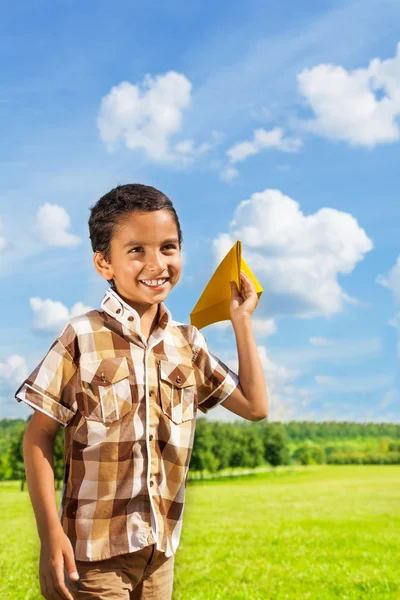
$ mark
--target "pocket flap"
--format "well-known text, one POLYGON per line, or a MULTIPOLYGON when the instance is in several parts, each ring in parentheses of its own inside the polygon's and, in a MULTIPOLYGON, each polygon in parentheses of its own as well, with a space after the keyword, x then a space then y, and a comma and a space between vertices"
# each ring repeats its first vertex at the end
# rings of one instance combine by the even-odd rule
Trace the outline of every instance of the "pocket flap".
POLYGON ((159 360, 160 377, 161 379, 167 381, 176 387, 182 388, 195 385, 194 367, 192 365, 171 363, 169 360, 159 360))
POLYGON ((102 386, 113 384, 125 378, 129 377, 129 369, 126 357, 112 357, 93 361, 84 362, 80 364, 81 377, 82 381, 102 386))

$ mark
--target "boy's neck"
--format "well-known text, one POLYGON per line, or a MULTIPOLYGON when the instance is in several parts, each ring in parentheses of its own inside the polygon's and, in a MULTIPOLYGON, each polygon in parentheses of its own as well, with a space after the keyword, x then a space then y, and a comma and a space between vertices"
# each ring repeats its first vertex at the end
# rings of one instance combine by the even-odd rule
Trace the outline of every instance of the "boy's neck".
POLYGON ((141 333, 145 336, 148 341, 153 331, 157 326, 159 320, 160 306, 159 304, 156 305, 157 309, 154 316, 147 316, 147 313, 144 313, 140 320, 140 329, 141 333))
POLYGON ((123 296, 115 287, 113 290, 123 301, 134 309, 138 314, 140 318, 140 328, 142 333, 148 337, 156 326, 159 319, 160 307, 159 303, 151 305, 147 304, 142 304, 136 303, 123 296))

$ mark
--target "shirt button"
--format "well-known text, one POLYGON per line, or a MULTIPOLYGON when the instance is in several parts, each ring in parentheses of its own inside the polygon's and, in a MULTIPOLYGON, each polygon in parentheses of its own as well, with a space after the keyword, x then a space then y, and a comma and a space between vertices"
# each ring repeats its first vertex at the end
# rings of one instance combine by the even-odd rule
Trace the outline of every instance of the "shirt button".
POLYGON ((150 390, 149 393, 150 396, 153 396, 154 394, 154 390, 150 390))
POLYGON ((153 441, 153 436, 154 438, 153 434, 150 434, 149 437, 150 442, 152 439, 153 441))
POLYGON ((121 309, 119 307, 116 311, 117 314, 121 313, 121 309))
POLYGON ((129 316, 128 319, 128 321, 133 321, 134 319, 134 317, 133 316, 129 316))
POLYGON ((154 483, 153 480, 150 480, 150 486, 153 486, 154 483))

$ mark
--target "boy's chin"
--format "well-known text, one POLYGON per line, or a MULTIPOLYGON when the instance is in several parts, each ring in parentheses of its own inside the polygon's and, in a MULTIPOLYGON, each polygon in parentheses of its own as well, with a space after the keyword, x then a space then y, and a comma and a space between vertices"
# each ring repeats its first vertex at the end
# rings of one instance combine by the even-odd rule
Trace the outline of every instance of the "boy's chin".
POLYGON ((145 284, 138 283, 134 288, 125 287, 124 291, 119 290, 117 285, 116 291, 128 301, 140 304, 156 304, 163 300, 167 297, 173 286, 168 281, 163 288, 157 289, 152 289, 145 286, 145 284))

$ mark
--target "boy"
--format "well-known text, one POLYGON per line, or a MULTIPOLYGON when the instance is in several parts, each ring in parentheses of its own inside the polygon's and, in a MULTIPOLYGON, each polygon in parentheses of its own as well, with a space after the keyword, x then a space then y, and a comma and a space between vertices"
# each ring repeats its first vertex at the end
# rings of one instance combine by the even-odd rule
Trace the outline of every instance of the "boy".
POLYGON ((180 539, 186 484, 198 410, 204 413, 221 403, 229 410, 246 419, 256 421, 267 416, 267 392, 261 364, 252 332, 250 318, 258 302, 253 282, 242 273, 242 296, 233 283, 230 310, 239 355, 239 377, 208 350, 205 338, 195 327, 174 321, 163 301, 180 278, 182 235, 178 218, 171 202, 164 194, 149 186, 133 184, 117 187, 101 198, 91 209, 89 228, 96 271, 112 285, 105 293, 100 310, 94 310, 70 320, 42 361, 16 392, 16 400, 25 402, 36 409, 24 435, 24 457, 28 486, 41 542, 40 573, 41 594, 46 598, 170 599, 172 594, 174 558, 180 539), (65 428, 64 477, 59 514, 55 502, 53 466, 54 440, 61 423, 65 428))

